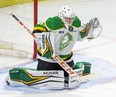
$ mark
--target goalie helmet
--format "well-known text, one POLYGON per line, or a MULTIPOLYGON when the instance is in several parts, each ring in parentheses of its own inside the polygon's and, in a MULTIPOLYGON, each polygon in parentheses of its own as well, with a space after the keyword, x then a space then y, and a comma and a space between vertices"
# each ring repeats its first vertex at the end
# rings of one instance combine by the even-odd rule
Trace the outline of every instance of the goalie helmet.
POLYGON ((65 25, 66 24, 72 24, 73 20, 75 16, 75 14, 73 10, 73 9, 68 6, 63 6, 58 12, 58 16, 61 18, 65 25), (72 19, 71 23, 70 20, 69 21, 69 22, 65 19, 72 19))

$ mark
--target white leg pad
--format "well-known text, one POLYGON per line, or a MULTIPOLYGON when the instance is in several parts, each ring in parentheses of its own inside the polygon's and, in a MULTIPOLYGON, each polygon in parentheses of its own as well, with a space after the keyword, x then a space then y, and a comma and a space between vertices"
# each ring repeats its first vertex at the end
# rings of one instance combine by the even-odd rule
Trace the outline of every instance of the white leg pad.
POLYGON ((14 70, 13 68, 6 79, 6 83, 10 86, 25 86, 25 85, 27 86, 39 88, 42 89, 40 88, 55 89, 63 89, 64 87, 64 71, 60 70, 47 70, 41 71, 29 69, 23 69, 15 68, 14 70))
POLYGON ((81 80, 77 78, 72 77, 69 75, 68 88, 76 88, 77 87, 81 84, 81 80))

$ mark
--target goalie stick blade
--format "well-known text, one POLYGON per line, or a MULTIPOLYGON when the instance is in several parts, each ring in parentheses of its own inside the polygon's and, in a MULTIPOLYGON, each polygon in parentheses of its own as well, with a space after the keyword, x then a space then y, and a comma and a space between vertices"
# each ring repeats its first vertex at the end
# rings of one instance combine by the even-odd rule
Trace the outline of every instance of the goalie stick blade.
POLYGON ((81 76, 81 81, 82 83, 92 80, 99 78, 100 78, 101 74, 102 73, 93 73, 85 76, 81 76))

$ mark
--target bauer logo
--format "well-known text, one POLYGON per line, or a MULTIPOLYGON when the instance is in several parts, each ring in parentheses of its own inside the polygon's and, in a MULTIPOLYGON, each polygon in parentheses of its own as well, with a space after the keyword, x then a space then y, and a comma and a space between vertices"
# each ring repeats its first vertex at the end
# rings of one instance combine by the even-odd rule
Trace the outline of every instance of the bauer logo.
POLYGON ((46 71, 42 73, 45 75, 57 75, 60 74, 56 71, 50 71, 48 72, 46 71))

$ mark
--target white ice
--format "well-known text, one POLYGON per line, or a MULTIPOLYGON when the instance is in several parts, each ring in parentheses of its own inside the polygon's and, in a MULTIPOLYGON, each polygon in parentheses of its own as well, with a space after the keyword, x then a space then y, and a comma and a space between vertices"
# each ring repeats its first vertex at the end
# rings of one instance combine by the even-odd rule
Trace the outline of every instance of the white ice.
POLYGON ((100 22, 103 27, 102 35, 98 38, 94 40, 89 41, 85 40, 82 42, 77 42, 73 50, 75 53, 74 61, 87 61, 92 63, 93 64, 92 69, 92 71, 97 72, 102 72, 102 77, 98 79, 82 84, 81 86, 76 89, 68 90, 50 91, 46 90, 42 91, 43 90, 38 90, 26 87, 25 88, 19 87, 21 88, 16 88, 8 87, 4 82, 4 80, 8 72, 9 68, 5 68, 7 67, 14 66, 15 63, 18 64, 25 63, 25 65, 17 65, 20 66, 25 66, 34 67, 36 64, 36 62, 32 64, 26 65, 26 63, 24 62, 29 62, 25 59, 21 59, 6 57, 0 57, 0 80, 1 78, 0 87, 0 96, 9 97, 24 97, 22 96, 29 97, 33 97, 31 96, 40 97, 72 97, 115 97, 116 93, 116 54, 116 31, 115 27, 116 19, 116 12, 115 14, 116 8, 116 0, 48 0, 39 3, 39 18, 42 22, 46 19, 51 16, 57 15, 57 12, 59 8, 63 5, 71 5, 74 10, 75 10, 77 15, 81 20, 84 23, 88 22, 91 18, 96 17, 100 20, 100 22))

